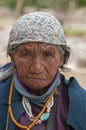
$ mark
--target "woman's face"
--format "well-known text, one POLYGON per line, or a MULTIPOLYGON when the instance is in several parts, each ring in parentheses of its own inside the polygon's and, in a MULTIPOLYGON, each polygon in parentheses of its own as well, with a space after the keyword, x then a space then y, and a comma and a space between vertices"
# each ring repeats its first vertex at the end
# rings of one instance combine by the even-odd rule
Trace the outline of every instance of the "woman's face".
POLYGON ((28 44, 23 44, 18 47, 18 51, 12 56, 11 57, 13 64, 16 68, 16 70, 20 78, 26 86, 30 88, 30 90, 34 93, 42 91, 46 89, 53 81, 58 71, 58 68, 63 65, 63 60, 60 56, 57 47, 53 45, 40 43, 26 43, 28 44))

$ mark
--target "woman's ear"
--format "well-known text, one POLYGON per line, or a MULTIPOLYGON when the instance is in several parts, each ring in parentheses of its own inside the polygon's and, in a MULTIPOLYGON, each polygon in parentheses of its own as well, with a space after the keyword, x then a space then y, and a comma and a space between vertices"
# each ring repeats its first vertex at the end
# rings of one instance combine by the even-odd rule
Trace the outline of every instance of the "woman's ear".
POLYGON ((64 58, 62 57, 60 60, 59 67, 63 66, 64 62, 64 58))
POLYGON ((12 55, 10 55, 11 61, 13 66, 15 67, 16 66, 14 56, 12 55))

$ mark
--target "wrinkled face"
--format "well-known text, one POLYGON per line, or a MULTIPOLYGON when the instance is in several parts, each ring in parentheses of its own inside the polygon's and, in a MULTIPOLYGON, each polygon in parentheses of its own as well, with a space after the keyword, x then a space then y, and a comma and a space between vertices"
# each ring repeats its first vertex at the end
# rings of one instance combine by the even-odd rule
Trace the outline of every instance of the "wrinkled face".
POLYGON ((58 71, 58 68, 63 64, 63 60, 60 56, 57 47, 53 45, 40 43, 26 43, 28 44, 23 44, 18 47, 18 51, 12 56, 11 57, 13 64, 16 68, 17 72, 19 76, 22 80, 24 84, 32 90, 35 91, 42 90, 50 85, 54 79, 58 71))

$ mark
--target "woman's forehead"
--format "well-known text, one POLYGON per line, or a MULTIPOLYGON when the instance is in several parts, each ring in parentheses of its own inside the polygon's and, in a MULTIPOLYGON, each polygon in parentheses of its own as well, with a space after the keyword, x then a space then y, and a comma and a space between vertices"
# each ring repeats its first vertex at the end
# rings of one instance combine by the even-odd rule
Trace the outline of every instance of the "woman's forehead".
POLYGON ((56 45, 52 45, 48 43, 44 44, 46 43, 34 42, 30 42, 32 43, 25 43, 21 45, 19 45, 19 48, 23 49, 28 48, 35 48, 33 47, 46 49, 51 48, 56 48, 56 45))

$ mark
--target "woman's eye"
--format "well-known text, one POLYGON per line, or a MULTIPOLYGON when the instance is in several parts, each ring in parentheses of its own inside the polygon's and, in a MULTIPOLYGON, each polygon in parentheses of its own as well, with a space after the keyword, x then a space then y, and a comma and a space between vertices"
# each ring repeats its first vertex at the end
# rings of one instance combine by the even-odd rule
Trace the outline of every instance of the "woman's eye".
POLYGON ((45 52, 42 54, 46 57, 52 56, 52 53, 50 52, 45 52))
POLYGON ((31 54, 31 52, 23 52, 21 56, 30 56, 31 54))

